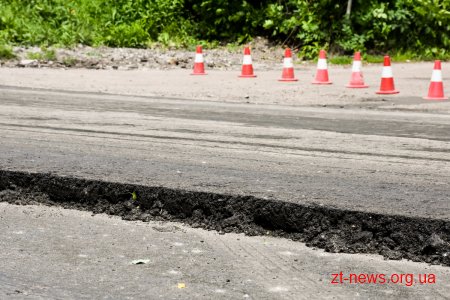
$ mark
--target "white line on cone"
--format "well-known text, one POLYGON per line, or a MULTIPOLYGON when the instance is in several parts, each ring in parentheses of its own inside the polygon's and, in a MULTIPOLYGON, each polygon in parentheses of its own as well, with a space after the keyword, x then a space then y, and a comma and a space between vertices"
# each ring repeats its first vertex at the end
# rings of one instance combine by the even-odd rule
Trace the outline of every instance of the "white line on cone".
POLYGON ((360 72, 361 70, 361 61, 354 61, 353 64, 352 68, 352 72, 360 72))
POLYGON ((392 68, 389 66, 384 66, 382 70, 382 78, 391 78, 393 77, 392 68))
POLYGON ((244 55, 243 62, 244 65, 250 65, 252 64, 252 60, 251 55, 244 55))
POLYGON ((204 62, 203 57, 203 55, 199 53, 198 52, 195 56, 195 63, 202 63, 204 62))
POLYGON ((441 70, 433 70, 431 80, 431 82, 442 82, 442 74, 441 70))
POLYGON ((287 68, 293 68, 293 63, 292 58, 291 58, 287 57, 289 58, 284 58, 284 67, 287 68))
POLYGON ((319 59, 318 62, 317 69, 324 70, 322 69, 327 69, 327 60, 325 59, 319 59))

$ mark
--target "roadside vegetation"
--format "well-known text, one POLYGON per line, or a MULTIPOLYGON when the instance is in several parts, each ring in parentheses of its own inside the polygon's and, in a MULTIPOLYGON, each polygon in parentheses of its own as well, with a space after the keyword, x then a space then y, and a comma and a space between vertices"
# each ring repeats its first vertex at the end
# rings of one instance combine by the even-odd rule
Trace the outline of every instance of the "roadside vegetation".
POLYGON ((56 54, 57 53, 53 50, 51 50, 44 48, 42 48, 41 51, 35 52, 28 52, 27 56, 28 56, 29 59, 39 60, 50 61, 54 61, 57 59, 56 54))
MULTIPOLYGON (((70 47, 78 45, 145 48, 157 46, 190 48, 199 43, 209 48, 228 43, 239 44, 249 42, 254 36, 265 36, 277 44, 290 46, 299 50, 299 56, 308 59, 314 58, 321 47, 337 55, 347 55, 358 49, 375 57, 389 52, 404 60, 450 59, 450 0, 395 0, 391 1, 373 0, 261 0, 115 0, 1 0, 0 8, 0 58, 10 58, 12 45, 22 45, 49 47, 70 47), (352 4, 349 11, 348 3, 352 4)), ((336 59, 337 64, 346 59, 336 59)))
POLYGON ((0 60, 3 59, 11 59, 15 58, 15 55, 11 47, 7 45, 1 45, 0 43, 0 60))

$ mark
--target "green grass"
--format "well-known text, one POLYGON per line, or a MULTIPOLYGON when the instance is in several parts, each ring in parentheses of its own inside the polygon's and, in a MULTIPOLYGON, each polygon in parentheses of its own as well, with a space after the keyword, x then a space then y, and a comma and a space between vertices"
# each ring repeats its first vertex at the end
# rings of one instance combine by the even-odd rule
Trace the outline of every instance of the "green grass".
POLYGON ((97 51, 93 50, 95 51, 90 51, 86 53, 87 56, 92 57, 99 58, 101 57, 101 53, 98 51, 97 51))
MULTIPOLYGON (((353 56, 332 55, 331 54, 328 58, 328 62, 331 64, 340 65, 348 65, 352 64, 353 60, 353 56)), ((378 55, 370 55, 366 54, 365 56, 363 53, 363 62, 370 63, 382 63, 384 60, 384 56, 378 55)), ((406 57, 404 58, 405 60, 403 61, 406 61, 406 57)))
MULTIPOLYGON (((450 0, 431 1, 396 0, 392 1, 372 0, 366 5, 357 5, 352 13, 353 18, 359 21, 361 29, 355 29, 342 18, 342 6, 328 1, 289 0, 284 1, 272 0, 257 1, 239 0, 228 1, 222 0, 88 0, 2 0, 0 4, 0 44, 53 47, 71 47, 78 45, 143 48, 186 48, 192 51, 198 43, 208 49, 224 47, 231 52, 241 51, 242 43, 250 41, 254 36, 262 36, 277 42, 284 41, 292 45, 302 45, 298 57, 302 59, 315 59, 320 48, 336 49, 337 53, 328 60, 333 64, 351 64, 351 57, 339 55, 356 48, 377 51, 392 49, 412 49, 408 51, 392 53, 393 60, 398 62, 437 59, 450 60, 450 35, 448 29, 450 18, 448 11, 450 0)), ((52 52, 30 55, 34 59, 53 60, 52 52)), ((0 59, 11 59, 11 50, 2 46, 0 53, 0 59)), ((377 63, 383 60, 381 56, 366 55, 366 62, 377 63)))
POLYGON ((45 61, 56 61, 56 59, 57 59, 55 50, 49 50, 44 48, 40 50, 42 51, 34 52, 29 52, 27 53, 27 57, 30 59, 45 61))
MULTIPOLYGON (((400 52, 388 53, 385 55, 390 55, 392 62, 413 62, 428 61, 432 61, 438 59, 445 61, 450 60, 450 52, 446 52, 442 51, 436 52, 429 51, 422 53, 417 53, 410 51, 403 52, 399 51, 400 52)), ((384 55, 364 55, 363 60, 369 63, 383 63, 384 59, 384 55)))
POLYGON ((69 67, 73 67, 78 61, 75 57, 67 56, 69 57, 64 57, 62 61, 65 66, 69 67))
POLYGON ((430 49, 422 53, 415 53, 410 51, 404 52, 398 52, 393 54, 392 56, 392 60, 395 61, 399 62, 420 61, 432 61, 436 59, 438 59, 446 61, 450 60, 450 52, 445 51, 444 49, 436 50, 438 49, 430 49))
POLYGON ((11 47, 7 45, 0 45, 0 60, 7 60, 16 58, 16 56, 13 51, 12 47, 11 47))
POLYGON ((383 63, 384 61, 384 56, 380 55, 363 55, 363 61, 369 63, 383 63))
POLYGON ((242 51, 242 45, 240 45, 237 43, 229 43, 224 47, 230 52, 234 52, 232 53, 242 51))
MULTIPOLYGON (((421 53, 421 54, 410 51, 403 52, 399 51, 391 54, 386 55, 390 55, 392 62, 410 62, 431 61, 436 59, 440 59, 446 61, 450 60, 450 53, 443 52, 435 53, 421 53)), ((353 58, 352 56, 335 55, 331 55, 328 57, 328 61, 330 64, 341 65, 348 65, 352 64, 353 58)), ((363 54, 363 62, 368 63, 378 64, 383 63, 384 59, 384 55, 379 55, 363 54)))
POLYGON ((328 60, 330 64, 340 65, 344 65, 351 64, 353 60, 354 59, 350 56, 330 56, 328 60))

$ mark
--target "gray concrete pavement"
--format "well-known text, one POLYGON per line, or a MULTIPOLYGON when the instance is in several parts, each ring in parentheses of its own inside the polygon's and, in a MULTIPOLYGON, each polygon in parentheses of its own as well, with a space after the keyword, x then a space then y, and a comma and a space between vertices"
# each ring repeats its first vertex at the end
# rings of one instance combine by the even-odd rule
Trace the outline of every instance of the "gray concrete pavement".
POLYGON ((308 248, 299 243, 272 237, 248 237, 238 234, 224 234, 191 228, 175 223, 143 222, 130 222, 103 215, 93 216, 89 213, 44 206, 17 206, 0 203, 0 262, 0 298, 5 299, 408 299, 448 299, 450 286, 450 268, 402 261, 387 261, 378 256, 334 254, 308 248), (414 274, 416 282, 409 286, 405 278, 404 283, 368 284, 330 284, 336 272, 348 277, 350 273, 365 274, 414 274), (436 284, 421 284, 417 282, 419 274, 435 274, 436 284), (148 264, 133 265, 132 260, 149 259, 148 264), (181 289, 177 287, 179 283, 186 285, 181 289))
POLYGON ((221 103, 156 97, 152 98, 24 89, 3 87, 0 91, 0 126, 1 146, 0 165, 2 169, 52 173, 60 175, 219 193, 250 195, 299 203, 312 203, 362 211, 449 220, 450 145, 449 141, 450 115, 443 113, 412 112, 359 109, 345 109, 221 103))

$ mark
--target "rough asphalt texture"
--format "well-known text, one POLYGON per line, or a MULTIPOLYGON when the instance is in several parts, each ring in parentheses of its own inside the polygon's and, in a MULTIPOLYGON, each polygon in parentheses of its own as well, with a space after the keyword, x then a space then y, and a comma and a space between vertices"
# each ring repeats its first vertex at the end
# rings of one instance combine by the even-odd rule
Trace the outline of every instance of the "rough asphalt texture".
POLYGON ((450 166, 449 142, 450 118, 449 114, 415 112, 273 106, 156 98, 32 90, 5 87, 0 89, 1 104, 0 121, 2 140, 0 162, 3 169, 37 172, 102 180, 225 194, 248 195, 297 203, 324 205, 345 209, 385 214, 450 220, 449 198, 450 166))
MULTIPOLYGON (((231 195, 243 199, 269 202, 290 209, 294 207, 350 212, 358 218, 343 221, 352 228, 357 228, 360 245, 346 249, 321 246, 330 251, 365 252, 379 253, 391 258, 405 258, 447 264, 449 251, 450 189, 449 102, 429 102, 419 99, 429 79, 426 64, 406 66, 397 78, 402 95, 393 97, 373 96, 374 89, 352 92, 341 87, 348 81, 348 69, 335 69, 335 87, 311 87, 306 80, 297 84, 283 85, 275 81, 280 72, 264 72, 254 81, 237 80, 233 72, 214 73, 203 79, 188 77, 186 71, 133 71, 128 73, 109 71, 77 71, 0 69, 4 85, 0 89, 0 169, 37 173, 52 173, 56 178, 71 177, 155 187, 164 187, 163 191, 178 191, 201 192, 212 195, 231 195), (397 226, 414 223, 417 228, 403 227, 408 235, 388 231, 388 235, 360 226, 372 214, 386 218, 397 226), (368 245, 376 245, 368 251, 368 245)), ((50 203, 51 196, 37 189, 22 188, 10 183, 4 185, 2 195, 4 201, 28 198, 31 202, 41 198, 50 203)), ((319 230, 324 229, 323 244, 342 245, 341 233, 349 237, 349 228, 336 228, 325 223, 319 230)), ((251 233, 235 225, 243 222, 242 215, 229 215, 228 227, 237 231, 251 233)), ((264 220, 256 222, 261 228, 251 227, 259 234, 267 228, 282 236, 264 220)), ((171 219, 170 210, 160 209, 163 215, 150 214, 151 218, 160 217, 171 219)), ((367 72, 371 85, 378 73, 367 72)), ((215 196, 207 200, 220 200, 222 196, 215 196)), ((204 211, 193 213, 204 218, 204 211)), ((184 217, 172 213, 177 220, 184 217)), ((275 216, 272 209, 266 215, 275 216)))
POLYGON ((92 217, 89 213, 42 206, 18 206, 0 203, 0 262, 0 298, 5 299, 329 299, 446 299, 450 285, 450 268, 405 261, 388 261, 377 256, 361 255, 333 254, 305 247, 300 243, 272 237, 250 237, 232 233, 221 235, 213 231, 206 231, 168 222, 132 222, 102 215, 92 217), (370 284, 331 284, 332 274, 342 272, 347 276, 351 273, 384 274, 414 274, 417 280, 418 274, 436 274, 436 284, 419 285, 416 281, 411 287, 404 283, 370 284), (147 264, 133 265, 133 260, 149 260, 147 264), (185 288, 178 289, 180 283, 185 284, 185 288))
POLYGON ((39 204, 52 205, 120 216, 126 220, 166 220, 181 221, 196 227, 201 227, 225 233, 234 232, 250 235, 265 235, 280 236, 304 242, 309 246, 322 248, 329 252, 366 253, 378 253, 389 259, 406 259, 450 266, 449 248, 450 234, 450 222, 420 218, 384 215, 289 203, 281 201, 262 199, 249 196, 237 196, 199 192, 192 192, 165 188, 90 181, 64 177, 60 178, 55 176, 0 171, 0 200, 19 205, 39 204))

